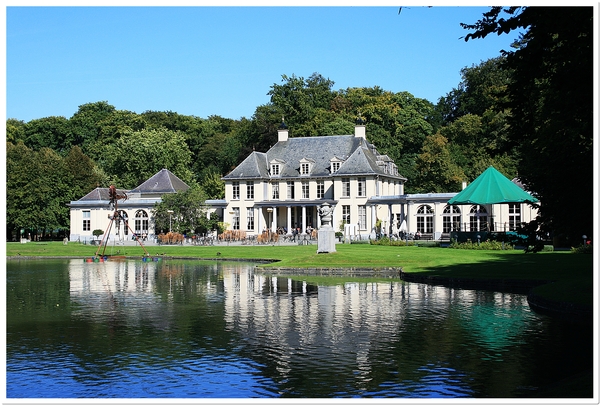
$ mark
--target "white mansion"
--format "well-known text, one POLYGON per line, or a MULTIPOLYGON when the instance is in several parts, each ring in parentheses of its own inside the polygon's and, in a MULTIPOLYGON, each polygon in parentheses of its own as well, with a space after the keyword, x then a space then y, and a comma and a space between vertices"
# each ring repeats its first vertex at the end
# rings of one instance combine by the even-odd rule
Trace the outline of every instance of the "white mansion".
MULTIPOLYGON (((395 235, 401 232, 420 233, 427 239, 448 239, 450 231, 512 231, 522 222, 529 222, 537 216, 537 210, 525 203, 483 205, 449 205, 448 201, 458 193, 404 194, 404 184, 407 179, 400 174, 391 158, 378 152, 375 146, 366 140, 366 126, 359 122, 353 135, 290 138, 283 122, 278 132, 278 142, 266 152, 253 152, 241 163, 223 178, 225 185, 225 200, 206 200, 208 211, 217 213, 229 230, 240 231, 247 236, 256 236, 267 230, 289 233, 296 228, 302 235, 312 228, 318 229, 321 225, 318 209, 324 202, 334 207, 332 224, 336 231, 343 231, 347 238, 373 239, 377 233, 395 235)), ((122 224, 107 235, 110 240, 121 240, 130 237, 130 229, 138 235, 147 234, 151 239, 155 234, 152 212, 154 204, 161 201, 163 194, 183 191, 190 187, 168 170, 164 169, 133 190, 117 190, 121 194, 127 194, 127 199, 117 204, 128 221, 128 227, 122 224)), ((107 230, 113 210, 109 205, 108 188, 97 188, 79 200, 70 202, 71 241, 88 241, 93 239, 92 231, 96 229, 107 230)))
POLYGON ((526 203, 462 206, 446 204, 456 193, 404 194, 404 184, 407 179, 400 174, 391 158, 378 152, 375 146, 367 141, 365 125, 359 120, 353 135, 290 138, 283 122, 278 132, 278 142, 266 152, 253 152, 240 164, 223 178, 225 182, 225 200, 206 201, 220 212, 229 229, 244 231, 248 235, 256 235, 267 229, 272 231, 283 230, 287 233, 296 227, 302 235, 310 228, 320 228, 318 209, 325 202, 334 207, 333 227, 351 238, 374 238, 377 232, 394 235, 400 232, 420 233, 431 239, 448 238, 450 231, 512 231, 520 222, 530 222, 538 213, 526 203))

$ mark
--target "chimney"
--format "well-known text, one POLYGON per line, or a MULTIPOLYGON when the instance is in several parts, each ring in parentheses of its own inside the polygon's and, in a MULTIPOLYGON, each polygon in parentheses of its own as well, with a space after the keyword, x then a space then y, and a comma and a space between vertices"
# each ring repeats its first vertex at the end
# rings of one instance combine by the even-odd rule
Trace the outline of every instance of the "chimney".
POLYGON ((464 190, 467 186, 467 182, 465 181, 463 181, 462 184, 462 190, 464 190))
POLYGON ((282 121, 279 127, 278 132, 278 140, 279 142, 283 142, 288 140, 288 129, 284 121, 283 117, 282 116, 282 121))
POLYGON ((361 116, 359 115, 358 119, 356 120, 355 131, 355 137, 360 138, 366 139, 366 126, 361 116))

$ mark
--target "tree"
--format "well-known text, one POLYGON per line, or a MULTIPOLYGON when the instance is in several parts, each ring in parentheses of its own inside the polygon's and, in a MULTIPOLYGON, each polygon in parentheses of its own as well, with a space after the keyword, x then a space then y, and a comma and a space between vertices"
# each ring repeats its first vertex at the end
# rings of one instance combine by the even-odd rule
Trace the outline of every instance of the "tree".
POLYGON ((417 158, 416 165, 416 169, 418 176, 415 180, 419 185, 419 191, 424 193, 459 191, 461 183, 465 179, 465 175, 461 168, 452 161, 448 147, 448 140, 438 132, 435 134, 427 137, 423 146, 422 151, 417 158))
POLYGON ((153 210, 153 215, 155 219, 155 228, 157 232, 167 232, 170 228, 174 232, 186 234, 192 234, 207 233, 207 231, 213 230, 216 223, 214 218, 210 219, 207 218, 205 205, 206 195, 200 186, 194 185, 185 191, 181 192, 163 195, 162 201, 156 204, 153 210))
POLYGON ((25 144, 29 147, 38 150, 43 147, 47 147, 64 154, 70 149, 73 142, 73 136, 69 122, 65 117, 57 116, 42 118, 29 121, 25 126, 25 144))
POLYGON ((282 75, 282 85, 274 84, 271 89, 267 94, 271 96, 270 100, 284 118, 288 126, 294 129, 296 136, 311 136, 320 135, 304 126, 313 120, 318 110, 329 110, 335 94, 331 90, 334 82, 317 73, 313 73, 307 80, 302 77, 282 75))
POLYGON ((32 150, 20 142, 16 145, 7 142, 7 182, 6 186, 7 194, 6 198, 7 234, 13 234, 15 230, 24 229, 34 234, 39 234, 43 237, 56 231, 62 232, 68 229, 69 219, 69 209, 66 204, 70 201, 69 194, 69 184, 65 182, 66 177, 63 160, 56 152, 48 148, 42 148, 38 151, 32 150))
POLYGON ((104 165, 104 171, 111 174, 115 186, 128 189, 134 188, 164 168, 168 169, 189 185, 195 180, 190 168, 191 162, 191 155, 183 134, 164 129, 149 130, 145 129, 141 131, 131 132, 119 138, 112 144, 107 146, 100 152, 101 160, 104 165))
POLYGON ((7 119, 6 124, 6 141, 11 142, 15 144, 19 141, 25 142, 26 135, 25 134, 25 122, 21 120, 13 119, 7 119))
POLYGON ((93 148, 96 141, 100 138, 102 123, 105 119, 116 111, 115 107, 104 101, 93 103, 89 103, 80 105, 78 110, 69 120, 73 132, 74 140, 74 144, 80 146, 86 154, 94 152, 93 148))
POLYGON ((564 235, 574 244, 581 240, 582 234, 591 235, 593 228, 593 74, 593 7, 493 7, 475 24, 462 24, 465 29, 474 30, 466 36, 465 40, 483 38, 492 33, 501 34, 519 28, 527 30, 513 46, 514 50, 505 52, 506 59, 505 66, 513 72, 506 91, 507 99, 504 105, 511 110, 508 119, 508 141, 519 153, 518 173, 521 180, 540 200, 540 219, 542 230, 564 235))
POLYGON ((65 173, 69 178, 64 180, 69 183, 69 194, 71 199, 75 200, 80 198, 102 184, 106 184, 107 178, 104 174, 89 157, 84 154, 79 146, 73 146, 64 159, 65 173))

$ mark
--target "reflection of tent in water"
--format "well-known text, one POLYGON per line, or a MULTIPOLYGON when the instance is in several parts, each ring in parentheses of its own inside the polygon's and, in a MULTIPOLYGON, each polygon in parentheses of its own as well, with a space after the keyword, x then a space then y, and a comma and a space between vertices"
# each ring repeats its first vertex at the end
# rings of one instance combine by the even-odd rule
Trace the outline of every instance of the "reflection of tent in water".
POLYGON ((460 205, 475 204, 484 205, 510 203, 537 202, 539 201, 530 194, 522 189, 506 177, 499 172, 492 166, 490 166, 468 186, 454 197, 447 202, 451 205, 460 205))

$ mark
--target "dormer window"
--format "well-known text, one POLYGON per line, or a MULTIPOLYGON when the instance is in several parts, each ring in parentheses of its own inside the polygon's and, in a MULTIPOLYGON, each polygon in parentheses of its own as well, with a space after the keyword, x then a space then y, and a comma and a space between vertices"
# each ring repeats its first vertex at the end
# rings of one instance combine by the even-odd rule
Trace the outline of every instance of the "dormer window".
POLYGON ((343 161, 340 159, 336 157, 333 157, 330 161, 330 170, 332 174, 338 171, 340 168, 343 161))
POLYGON ((310 159, 303 159, 301 160, 300 161, 300 175, 303 176, 307 176, 311 174, 312 167, 314 162, 310 159))
POLYGON ((274 159, 269 162, 270 166, 270 176, 273 177, 277 177, 281 176, 282 169, 284 164, 286 162, 280 159, 274 159))
POLYGON ((276 164, 271 164, 271 176, 279 176, 280 174, 280 166, 277 162, 276 164))

